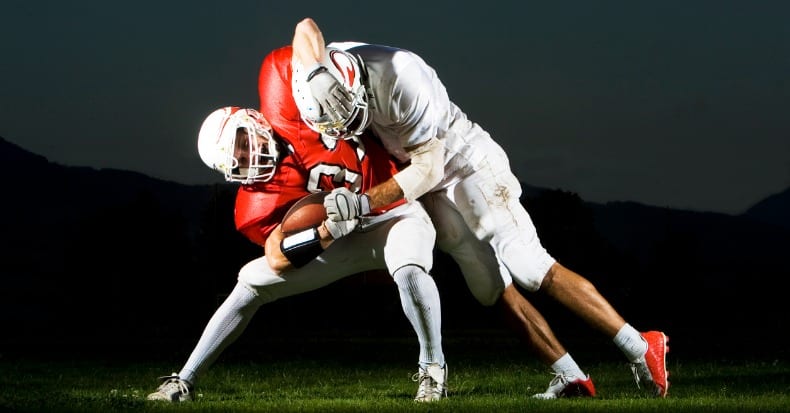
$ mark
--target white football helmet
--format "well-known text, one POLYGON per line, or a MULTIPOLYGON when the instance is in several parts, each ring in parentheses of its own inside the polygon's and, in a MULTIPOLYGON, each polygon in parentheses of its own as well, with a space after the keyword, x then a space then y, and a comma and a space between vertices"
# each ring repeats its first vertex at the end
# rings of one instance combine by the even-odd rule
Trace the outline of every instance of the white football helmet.
POLYGON ((278 149, 269 123, 262 114, 253 109, 244 109, 233 106, 228 106, 214 111, 205 119, 199 132, 198 141, 198 151, 201 158, 207 166, 224 174, 226 181, 246 184, 269 181, 274 175, 278 160, 278 149), (247 139, 237 142, 237 131, 241 128, 245 129, 247 139))
POLYGON ((332 47, 326 47, 324 56, 321 64, 343 85, 353 98, 353 107, 348 117, 333 122, 314 97, 307 80, 309 68, 305 68, 301 63, 295 60, 293 61, 292 92, 302 119, 312 130, 332 138, 341 139, 348 139, 362 133, 369 123, 368 103, 366 90, 363 80, 364 73, 356 57, 340 49, 332 47))

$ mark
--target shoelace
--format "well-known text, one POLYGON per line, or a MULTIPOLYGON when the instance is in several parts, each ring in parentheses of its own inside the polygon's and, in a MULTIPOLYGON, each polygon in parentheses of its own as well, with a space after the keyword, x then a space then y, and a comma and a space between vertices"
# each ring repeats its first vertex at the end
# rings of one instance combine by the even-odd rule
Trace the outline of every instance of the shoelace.
POLYGON ((559 384, 564 385, 570 382, 570 381, 567 376, 566 376, 561 373, 554 373, 555 377, 550 381, 549 386, 550 387, 554 386, 559 384))
POLYGON ((637 363, 631 363, 630 366, 632 372, 638 389, 641 389, 640 381, 641 381, 639 376, 637 363))
POLYGON ((434 381, 432 377, 428 374, 427 370, 420 370, 412 376, 411 380, 419 383, 417 397, 424 397, 431 388, 436 386, 431 386, 434 381))
POLYGON ((571 381, 569 377, 560 373, 554 373, 554 378, 550 382, 548 387, 545 393, 552 393, 559 396, 559 395, 564 389, 571 381))
POLYGON ((415 382, 420 382, 421 384, 425 381, 424 380, 428 379, 432 380, 432 378, 428 373, 427 371, 421 370, 420 370, 411 377, 411 380, 415 382))
POLYGON ((190 393, 189 387, 184 380, 181 380, 179 376, 175 375, 170 376, 164 376, 159 379, 164 381, 163 382, 158 389, 166 394, 175 393, 175 391, 171 391, 168 389, 175 386, 175 390, 185 395, 190 393))
POLYGON ((565 388, 570 381, 568 377, 560 373, 551 372, 554 376, 550 382, 548 388, 544 392, 533 395, 533 397, 542 399, 549 398, 555 398, 559 397, 561 393, 565 388))
POLYGON ((630 366, 634 376, 638 389, 641 389, 641 385, 644 384, 644 385, 653 384, 653 380, 648 368, 645 362, 637 362, 635 363, 631 363, 630 366))

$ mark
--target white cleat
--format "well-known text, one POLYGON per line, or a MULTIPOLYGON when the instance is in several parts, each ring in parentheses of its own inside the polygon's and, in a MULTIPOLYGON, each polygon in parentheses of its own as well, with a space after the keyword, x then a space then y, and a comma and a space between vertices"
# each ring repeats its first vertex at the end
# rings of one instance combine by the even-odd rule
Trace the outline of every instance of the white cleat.
POLYGON ((418 390, 414 400, 417 402, 435 402, 447 397, 447 366, 441 367, 437 364, 430 364, 426 370, 420 367, 418 372, 412 378, 413 381, 418 382, 418 390))
POLYGON ((165 401, 174 403, 193 400, 192 385, 188 381, 180 379, 176 372, 169 376, 163 376, 158 379, 162 381, 162 383, 155 392, 152 393, 147 396, 147 400, 158 401, 165 401))

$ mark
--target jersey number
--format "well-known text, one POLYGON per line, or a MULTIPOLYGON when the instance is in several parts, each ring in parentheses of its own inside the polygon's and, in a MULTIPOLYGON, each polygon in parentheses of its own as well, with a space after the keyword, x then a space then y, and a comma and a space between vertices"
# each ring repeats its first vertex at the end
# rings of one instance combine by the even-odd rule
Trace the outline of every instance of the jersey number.
POLYGON ((320 164, 310 169, 309 178, 307 184, 307 190, 311 192, 328 191, 343 186, 354 192, 358 192, 361 187, 361 175, 338 165, 320 164))

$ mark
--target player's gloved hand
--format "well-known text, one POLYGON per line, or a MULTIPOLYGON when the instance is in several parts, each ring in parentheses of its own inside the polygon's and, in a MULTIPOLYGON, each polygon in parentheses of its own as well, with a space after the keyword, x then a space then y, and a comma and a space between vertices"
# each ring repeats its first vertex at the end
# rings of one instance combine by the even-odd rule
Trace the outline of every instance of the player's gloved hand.
POLYGON ((332 237, 332 238, 336 240, 351 233, 355 229, 358 224, 358 219, 346 220, 338 221, 334 221, 330 219, 326 219, 324 222, 325 227, 332 237))
POLYGON ((343 187, 332 190, 324 199, 323 204, 326 210, 329 220, 336 221, 343 221, 353 219, 367 214, 371 212, 369 196, 363 194, 359 195, 343 187))
POLYGON ((335 122, 346 119, 350 116, 353 105, 353 98, 343 85, 328 70, 325 66, 319 65, 309 73, 307 77, 307 82, 313 96, 321 106, 325 115, 327 115, 331 121, 335 122))

